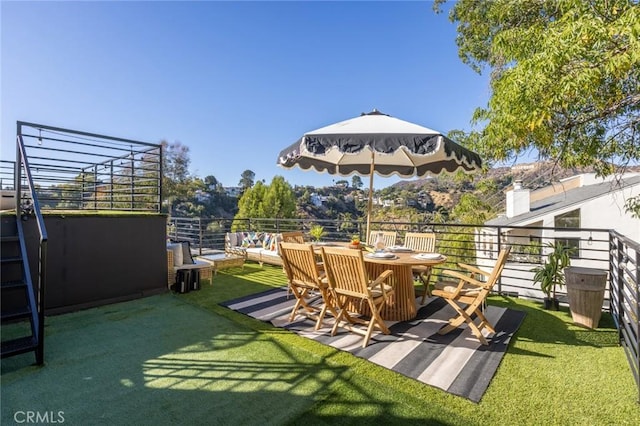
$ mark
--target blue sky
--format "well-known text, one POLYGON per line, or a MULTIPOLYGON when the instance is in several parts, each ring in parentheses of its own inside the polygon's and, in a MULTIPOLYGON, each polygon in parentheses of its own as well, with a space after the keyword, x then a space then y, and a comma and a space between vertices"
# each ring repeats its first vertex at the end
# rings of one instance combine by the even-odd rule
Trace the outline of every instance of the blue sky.
MULTIPOLYGON (((15 121, 19 120, 149 142, 178 141, 190 148, 191 171, 201 178, 211 174, 226 186, 236 186, 244 169, 254 170, 256 179, 268 182, 278 174, 292 184, 328 185, 342 178, 312 171, 286 170, 275 165, 278 153, 308 131, 376 109, 386 113, 445 133, 453 129, 469 130, 473 109, 486 104, 489 96, 488 77, 478 75, 460 61, 455 43, 456 30, 445 14, 434 14, 431 2, 13 2, 1 1, 1 158, 14 160, 15 121)), ((376 190, 400 179, 375 177, 376 190)))

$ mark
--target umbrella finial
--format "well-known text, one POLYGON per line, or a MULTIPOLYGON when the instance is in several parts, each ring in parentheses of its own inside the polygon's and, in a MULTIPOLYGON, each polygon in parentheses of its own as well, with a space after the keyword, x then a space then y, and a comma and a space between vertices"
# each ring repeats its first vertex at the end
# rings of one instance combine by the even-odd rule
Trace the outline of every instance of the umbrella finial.
POLYGON ((368 113, 361 113, 361 116, 370 115, 383 115, 388 116, 390 115, 381 112, 375 108, 370 112, 368 113))

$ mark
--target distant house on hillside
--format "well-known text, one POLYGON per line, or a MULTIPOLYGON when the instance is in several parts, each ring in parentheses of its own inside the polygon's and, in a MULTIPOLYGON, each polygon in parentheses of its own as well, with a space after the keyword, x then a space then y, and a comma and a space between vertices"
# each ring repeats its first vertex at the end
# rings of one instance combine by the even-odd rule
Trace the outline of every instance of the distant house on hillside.
POLYGON ((237 186, 235 187, 224 187, 224 190, 227 196, 232 197, 239 197, 242 193, 242 187, 237 186))
POLYGON ((312 193, 311 195, 310 193, 310 202, 316 207, 321 207, 328 197, 324 196, 323 196, 316 193, 312 193))
MULTIPOLYGON (((573 266, 602 268, 608 256, 609 247, 606 235, 596 235, 588 229, 614 230, 636 241, 640 241, 640 220, 625 211, 625 199, 640 195, 640 173, 627 174, 620 179, 613 177, 602 179, 590 173, 571 177, 551 186, 532 191, 524 187, 521 181, 516 181, 512 187, 506 191, 506 205, 505 214, 486 222, 487 226, 480 232, 477 243, 478 259, 485 258, 480 267, 492 268, 499 234, 501 244, 511 244, 510 267, 516 272, 503 279, 503 288, 508 286, 510 281, 515 284, 525 278, 532 279, 530 269, 548 252, 545 243, 559 241, 576 249, 572 257, 580 260, 571 261, 573 266), (532 229, 511 228, 515 226, 532 229)), ((541 297, 541 293, 535 289, 524 291, 524 296, 541 297)))
POLYGON ((201 190, 196 190, 195 193, 195 197, 198 202, 204 202, 210 199, 210 194, 201 190))

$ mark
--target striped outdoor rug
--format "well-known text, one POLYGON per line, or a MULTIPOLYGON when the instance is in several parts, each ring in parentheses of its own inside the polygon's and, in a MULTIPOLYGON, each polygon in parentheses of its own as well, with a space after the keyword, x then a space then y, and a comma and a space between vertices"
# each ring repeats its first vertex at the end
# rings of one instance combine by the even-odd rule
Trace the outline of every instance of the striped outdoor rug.
MULTIPOLYGON (((428 299, 419 309, 417 318, 407 322, 387 322, 391 332, 390 336, 375 332, 367 348, 361 348, 362 336, 350 332, 340 327, 336 336, 330 336, 330 327, 326 326, 318 331, 313 330, 314 322, 299 315, 292 324, 287 320, 296 299, 291 295, 287 295, 286 288, 278 288, 261 293, 222 303, 225 307, 290 330, 303 336, 345 351, 422 382, 478 403, 494 375, 507 348, 510 338, 520 325, 525 316, 524 312, 489 305, 485 314, 496 330, 496 334, 491 338, 489 347, 481 345, 466 326, 443 336, 436 333, 454 314, 453 309, 441 298, 428 299)), ((330 324, 333 319, 329 316, 325 323, 330 324)))

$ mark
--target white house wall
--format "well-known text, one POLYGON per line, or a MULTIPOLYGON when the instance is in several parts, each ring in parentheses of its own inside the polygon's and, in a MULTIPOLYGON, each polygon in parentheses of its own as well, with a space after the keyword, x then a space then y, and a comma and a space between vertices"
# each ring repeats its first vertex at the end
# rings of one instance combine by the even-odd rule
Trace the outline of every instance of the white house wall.
POLYGON ((619 190, 593 200, 589 200, 582 208, 581 213, 581 228, 598 228, 613 229, 622 234, 635 241, 640 241, 640 219, 634 218, 625 211, 625 200, 640 195, 640 185, 636 185, 635 187, 627 188, 623 191, 619 190))
MULTIPOLYGON (((609 246, 607 230, 612 229, 635 241, 640 241, 640 219, 634 218, 624 209, 626 199, 640 195, 640 184, 633 187, 620 190, 570 206, 550 212, 542 216, 534 217, 526 222, 513 223, 514 226, 537 226, 547 228, 555 228, 555 216, 575 210, 580 208, 580 229, 600 229, 604 231, 567 231, 560 229, 529 230, 504 227, 502 231, 507 238, 503 243, 515 245, 529 243, 529 236, 540 236, 543 243, 559 238, 580 238, 580 259, 572 259, 572 265, 577 266, 608 270, 608 254, 609 246)), ((531 270, 538 264, 510 261, 505 266, 502 278, 502 291, 513 292, 522 297, 540 298, 544 297, 538 286, 534 287, 531 285, 533 274, 531 270)), ((489 257, 487 247, 497 250, 497 231, 493 228, 484 228, 476 241, 477 251, 478 267, 485 270, 491 270, 495 264, 496 253, 489 257)), ((549 248, 543 248, 543 256, 548 252, 549 248)))

